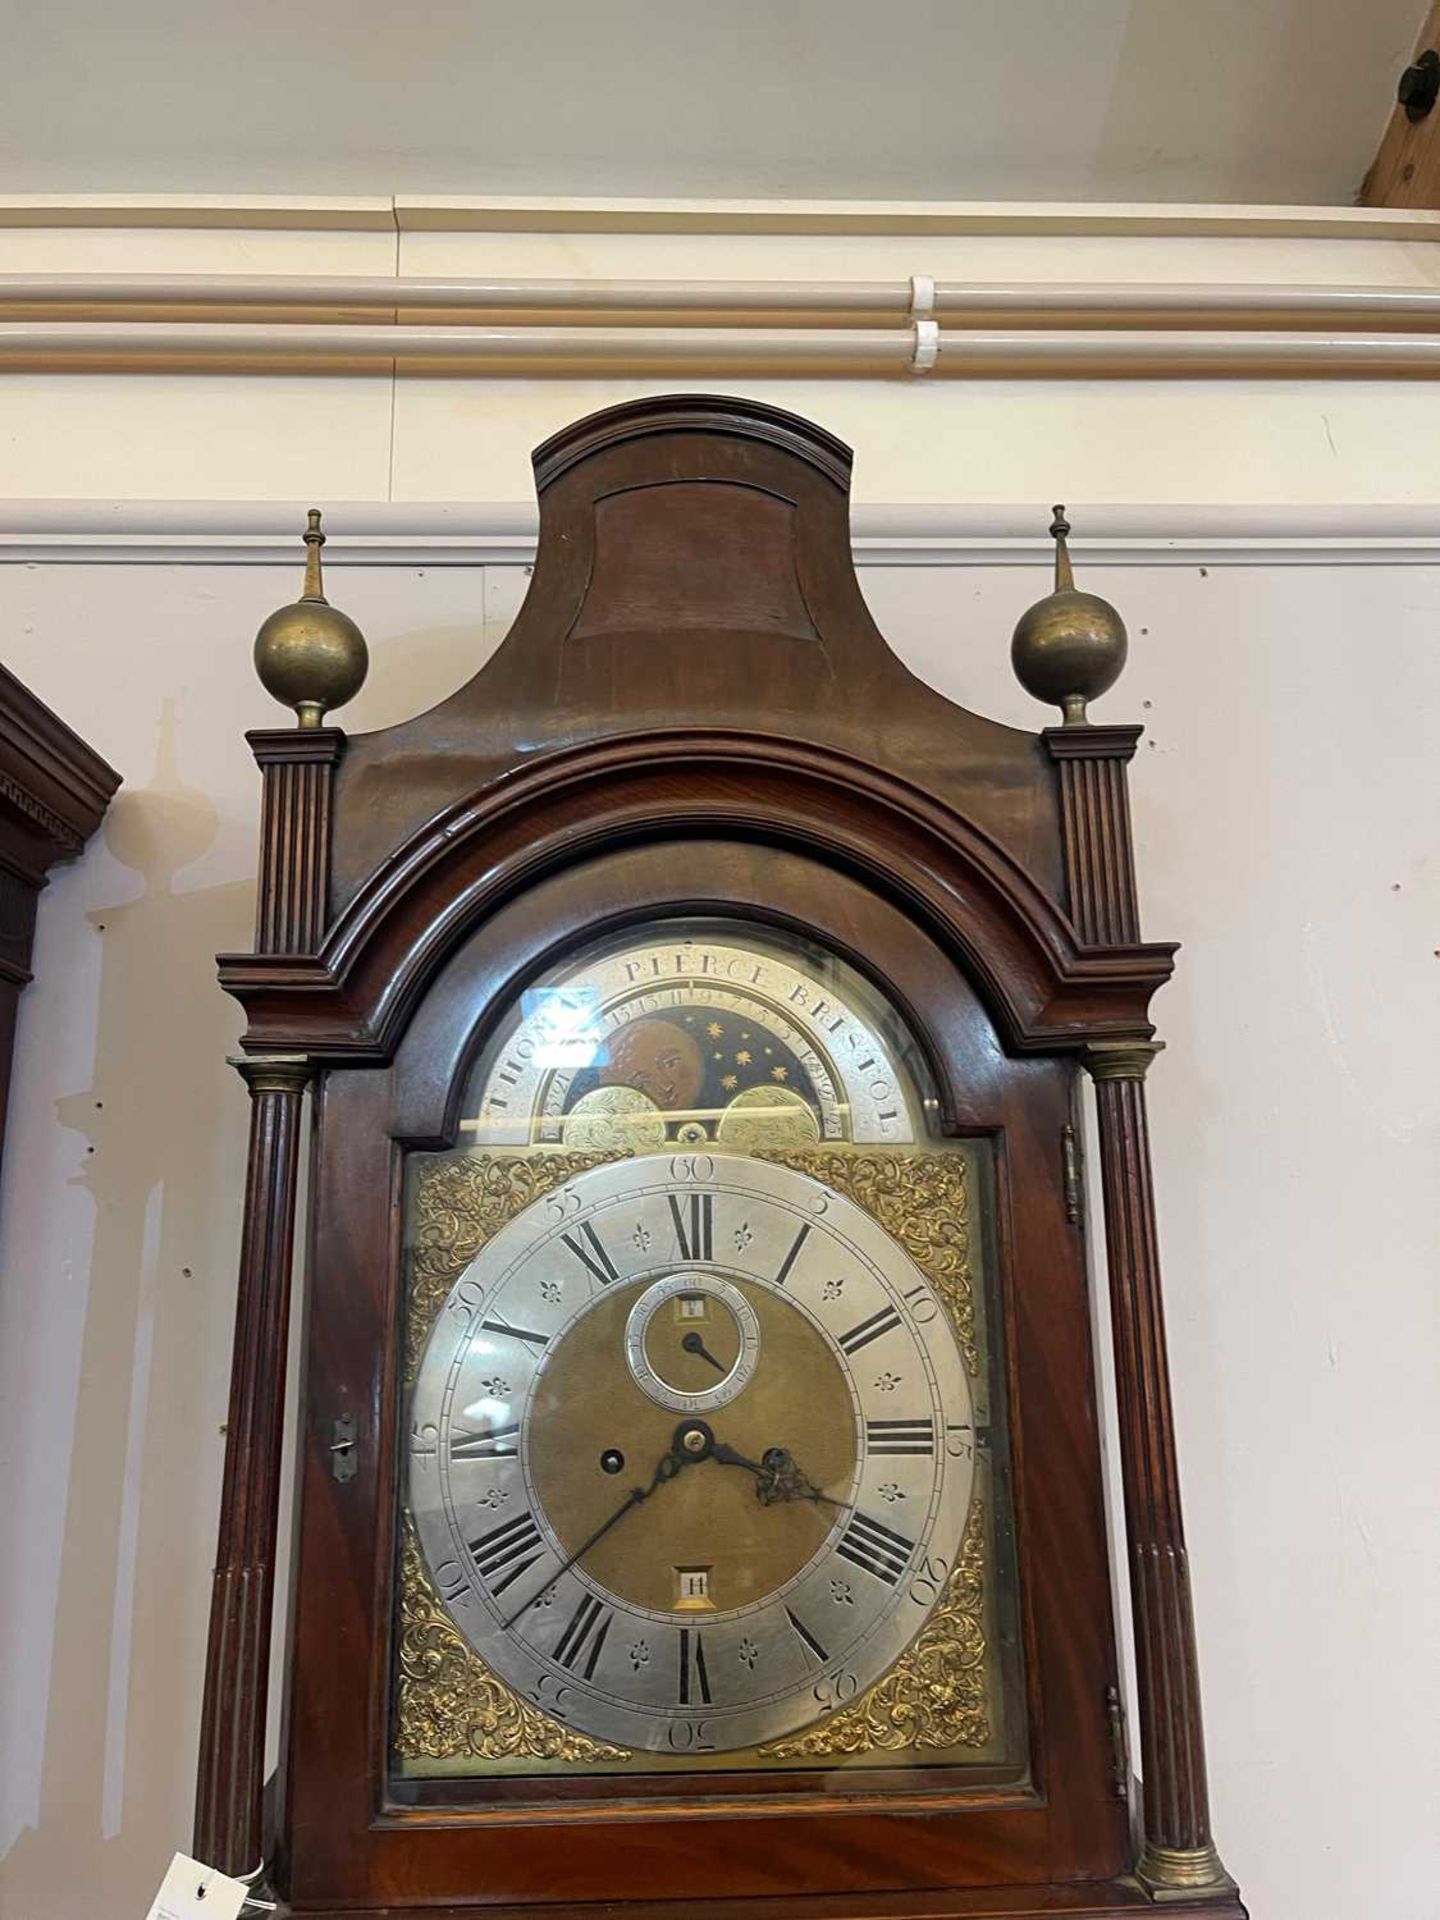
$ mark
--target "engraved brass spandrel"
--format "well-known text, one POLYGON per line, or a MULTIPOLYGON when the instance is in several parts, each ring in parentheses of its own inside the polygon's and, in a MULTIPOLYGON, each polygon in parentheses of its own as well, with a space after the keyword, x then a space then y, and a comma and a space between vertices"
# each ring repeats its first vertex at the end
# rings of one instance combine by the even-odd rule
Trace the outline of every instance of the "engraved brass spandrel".
POLYGON ((864 1208, 898 1241, 935 1286, 949 1314, 967 1371, 973 1379, 980 1376, 974 1289, 970 1260, 970 1208, 967 1164, 962 1154, 832 1149, 760 1150, 758 1158, 778 1161, 826 1184, 864 1208))
POLYGON ((957 1564, 948 1577, 942 1599, 913 1643, 886 1675, 851 1705, 796 1735, 757 1748, 763 1758, 788 1759, 819 1758, 903 1749, 928 1750, 987 1746, 992 1732, 987 1706, 986 1641, 983 1622, 985 1541, 984 1504, 977 1498, 972 1505, 957 1564))
POLYGON ((406 1516, 401 1556, 401 1594, 394 1748, 406 1760, 506 1759, 515 1757, 584 1763, 624 1761, 632 1757, 628 1750, 589 1738, 530 1705, 501 1680, 470 1647, 454 1626, 425 1571, 413 1525, 406 1516))
POLYGON ((508 1221, 533 1202, 582 1172, 630 1156, 621 1151, 557 1152, 524 1156, 478 1155, 428 1166, 419 1176, 411 1205, 414 1229, 406 1325, 405 1385, 412 1385, 427 1338, 454 1282, 484 1246, 508 1221))

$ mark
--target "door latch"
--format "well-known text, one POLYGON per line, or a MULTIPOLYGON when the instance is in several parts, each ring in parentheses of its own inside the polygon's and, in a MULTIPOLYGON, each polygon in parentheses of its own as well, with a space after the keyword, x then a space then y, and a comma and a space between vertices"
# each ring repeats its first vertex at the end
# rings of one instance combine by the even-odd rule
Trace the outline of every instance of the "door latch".
POLYGON ((352 1416, 344 1416, 333 1420, 329 1450, 332 1475, 337 1483, 344 1484, 354 1479, 358 1470, 356 1449, 357 1435, 356 1422, 352 1416))

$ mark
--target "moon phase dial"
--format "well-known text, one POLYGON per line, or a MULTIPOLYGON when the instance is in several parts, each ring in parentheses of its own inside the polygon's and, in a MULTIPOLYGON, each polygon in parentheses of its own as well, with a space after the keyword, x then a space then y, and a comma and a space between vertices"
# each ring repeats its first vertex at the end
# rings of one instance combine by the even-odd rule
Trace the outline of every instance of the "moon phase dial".
POLYGON ((632 1379, 654 1403, 677 1412, 702 1413, 728 1406, 752 1378, 760 1351, 760 1325, 754 1310, 736 1286, 716 1276, 681 1273, 664 1278, 644 1290, 630 1311, 625 1334, 626 1359, 632 1379))

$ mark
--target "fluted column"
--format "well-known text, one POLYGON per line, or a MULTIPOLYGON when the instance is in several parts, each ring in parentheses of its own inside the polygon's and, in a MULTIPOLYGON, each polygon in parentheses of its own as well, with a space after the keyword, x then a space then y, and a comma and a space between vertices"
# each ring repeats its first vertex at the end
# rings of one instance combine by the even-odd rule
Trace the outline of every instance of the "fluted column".
POLYGON ((297 1170, 304 1092, 312 1067, 302 1056, 236 1061, 251 1090, 251 1121, 221 1513, 213 1589, 202 1719, 194 1849, 197 1859, 235 1877, 253 1877, 263 1865, 262 1801, 268 1679, 280 1480, 297 1170))
POLYGON ((1143 1845, 1136 1873, 1154 1900, 1196 1899, 1232 1888, 1211 1837, 1191 1595, 1174 1437, 1143 1078, 1159 1044, 1138 1042, 1096 1042, 1084 1056, 1095 1085, 1135 1646, 1143 1790, 1143 1845))
POLYGON ((330 844, 330 812, 334 777, 347 740, 340 728, 291 729, 253 730, 246 736, 264 778, 255 952, 260 953, 317 953, 326 927, 330 844))
POLYGON ((1041 736, 1058 771, 1067 902, 1078 934, 1090 944, 1124 945, 1139 940, 1139 919, 1125 768, 1134 755, 1141 729, 1135 725, 1089 725, 1047 728, 1041 736))

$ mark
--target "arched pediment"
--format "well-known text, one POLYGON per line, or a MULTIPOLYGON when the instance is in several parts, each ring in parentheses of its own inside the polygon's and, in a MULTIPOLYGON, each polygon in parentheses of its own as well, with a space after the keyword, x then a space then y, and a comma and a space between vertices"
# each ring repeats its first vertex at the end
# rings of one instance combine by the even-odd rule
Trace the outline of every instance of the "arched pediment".
MULTIPOLYGON (((331 928, 317 957, 301 966, 291 956, 226 962, 222 978, 252 1012, 251 1045, 303 1044, 322 1055, 380 1060, 390 1058, 416 1005, 451 952, 526 888, 612 848, 702 839, 797 851, 853 876, 911 916, 967 974, 1009 1047, 1017 1051, 1066 1048, 1098 1035, 1145 1036, 1149 994, 1169 976, 1171 947, 1086 948, 1055 903, 991 837, 915 784, 834 750, 760 735, 686 729, 592 742, 555 753, 435 816, 362 885, 331 928)), ((669 906, 691 907, 685 860, 675 858, 669 906)))

